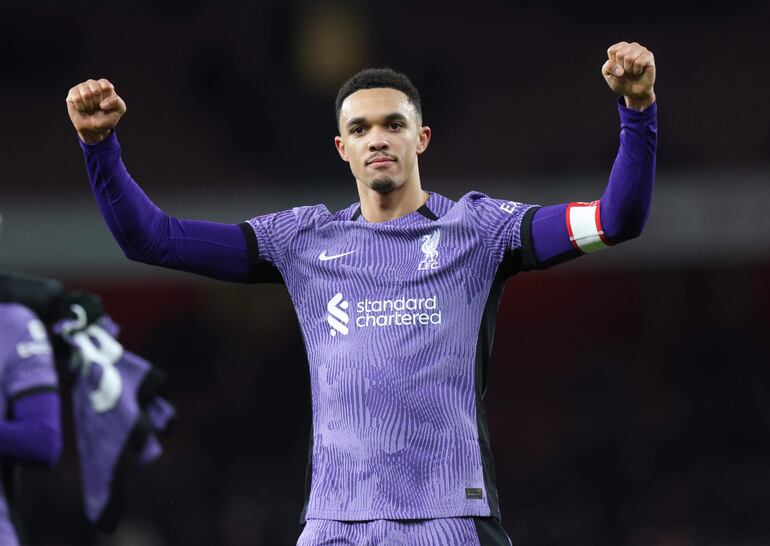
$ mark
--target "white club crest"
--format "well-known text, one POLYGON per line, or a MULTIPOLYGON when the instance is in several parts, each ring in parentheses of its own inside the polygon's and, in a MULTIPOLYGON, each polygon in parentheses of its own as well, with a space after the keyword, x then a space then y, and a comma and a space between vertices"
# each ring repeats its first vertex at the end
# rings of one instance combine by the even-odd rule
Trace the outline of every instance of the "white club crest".
POLYGON ((421 250, 424 254, 424 259, 418 264, 418 270, 426 270, 437 269, 439 266, 438 258, 439 254, 438 248, 440 240, 440 230, 436 229, 435 231, 427 235, 422 236, 421 241, 421 250))

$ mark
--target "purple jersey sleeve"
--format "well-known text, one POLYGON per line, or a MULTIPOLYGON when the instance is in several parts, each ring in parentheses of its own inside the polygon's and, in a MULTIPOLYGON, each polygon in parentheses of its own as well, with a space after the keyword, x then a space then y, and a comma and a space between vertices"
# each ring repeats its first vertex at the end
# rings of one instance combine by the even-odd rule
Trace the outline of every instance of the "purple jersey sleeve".
POLYGON ((15 400, 11 408, 12 421, 0 421, 0 457, 52 467, 58 462, 62 446, 60 416, 60 404, 59 397, 56 391, 30 393, 15 400))
POLYGON ((471 224, 476 228, 497 265, 504 260, 505 256, 515 252, 521 253, 524 264, 516 269, 528 268, 527 265, 532 263, 531 239, 529 235, 529 227, 533 216, 538 207, 534 205, 505 200, 491 198, 481 193, 471 193, 467 195, 468 215, 471 224))
POLYGON ((535 213, 532 223, 532 241, 539 267, 547 267, 636 237, 641 233, 649 214, 654 183, 657 136, 657 103, 640 112, 626 108, 621 98, 618 104, 621 123, 620 145, 605 192, 600 201, 561 204, 541 208, 535 213))
POLYGON ((3 421, 0 417, 0 457, 6 457, 50 466, 56 462, 61 447, 58 396, 55 392, 58 383, 52 356, 52 352, 44 326, 27 307, 17 304, 0 304, 0 409, 10 415, 11 420, 3 421))
POLYGON ((293 209, 259 216, 248 221, 255 234, 260 258, 264 260, 278 268, 282 267, 287 250, 298 230, 299 224, 299 216, 296 209, 293 209))
POLYGON ((292 209, 263 215, 252 218, 246 223, 252 228, 255 238, 254 243, 259 260, 261 266, 271 266, 279 271, 284 272, 287 264, 287 257, 290 252, 293 242, 300 231, 313 228, 317 220, 329 215, 328 211, 324 205, 296 207, 292 209))
POLYGON ((236 224, 230 224, 178 219, 167 214, 154 204, 131 177, 122 161, 120 146, 114 132, 101 143, 90 145, 80 142, 85 158, 88 174, 94 195, 101 213, 115 239, 128 258, 150 264, 194 273, 226 281, 244 282, 249 280, 250 258, 257 259, 249 254, 243 227, 236 224))

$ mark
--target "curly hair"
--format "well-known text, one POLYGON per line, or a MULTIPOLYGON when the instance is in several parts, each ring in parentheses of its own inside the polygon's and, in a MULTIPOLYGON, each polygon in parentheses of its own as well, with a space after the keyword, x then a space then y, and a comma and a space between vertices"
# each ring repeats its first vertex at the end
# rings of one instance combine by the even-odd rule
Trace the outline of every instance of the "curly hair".
POLYGON ((403 92, 414 106, 419 118, 422 118, 421 100, 418 90, 406 75, 387 68, 369 68, 362 70, 350 78, 340 87, 335 102, 337 123, 339 122, 341 107, 345 98, 357 91, 365 89, 382 88, 391 88, 403 92))

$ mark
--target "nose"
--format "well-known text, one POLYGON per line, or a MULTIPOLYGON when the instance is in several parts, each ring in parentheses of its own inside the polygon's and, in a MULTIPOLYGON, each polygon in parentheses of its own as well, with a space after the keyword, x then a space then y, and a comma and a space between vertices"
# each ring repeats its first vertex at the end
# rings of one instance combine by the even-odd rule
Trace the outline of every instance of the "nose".
POLYGON ((389 147, 389 143, 386 137, 386 133, 378 128, 374 128, 369 132, 370 140, 368 146, 369 151, 373 152, 378 151, 387 150, 389 147))

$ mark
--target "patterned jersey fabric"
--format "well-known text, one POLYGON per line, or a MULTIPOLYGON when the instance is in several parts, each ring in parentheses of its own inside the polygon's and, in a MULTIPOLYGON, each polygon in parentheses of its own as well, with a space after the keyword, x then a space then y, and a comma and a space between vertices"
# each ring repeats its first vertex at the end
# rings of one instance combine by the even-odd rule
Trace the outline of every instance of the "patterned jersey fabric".
POLYGON ((361 520, 443 518, 461 516, 500 516, 490 448, 482 401, 494 327, 494 317, 505 279, 533 261, 528 229, 536 207, 492 198, 474 191, 456 202, 434 193, 420 210, 390 221, 370 224, 362 217, 357 204, 332 214, 323 206, 304 207, 262 216, 250 220, 262 276, 266 266, 277 269, 287 286, 300 321, 310 365, 313 417, 305 519, 361 520))

